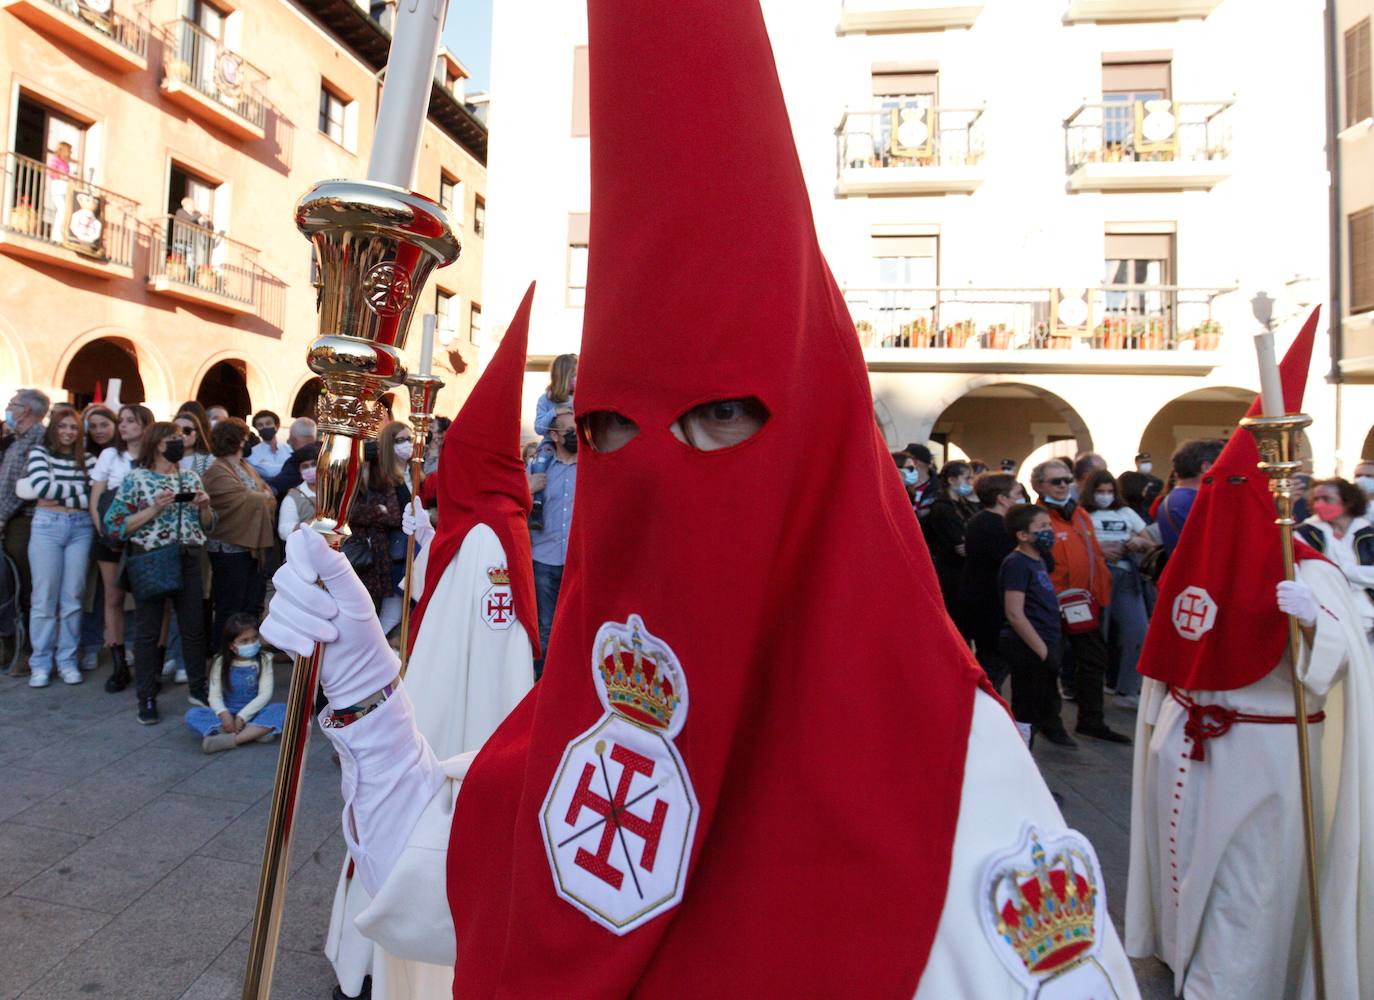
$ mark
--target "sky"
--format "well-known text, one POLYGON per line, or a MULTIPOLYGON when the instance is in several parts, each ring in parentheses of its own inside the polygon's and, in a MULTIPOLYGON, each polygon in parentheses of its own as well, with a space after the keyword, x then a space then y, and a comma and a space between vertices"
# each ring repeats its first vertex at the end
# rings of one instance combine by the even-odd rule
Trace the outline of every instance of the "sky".
POLYGON ((467 68, 471 75, 467 88, 469 93, 488 89, 490 78, 491 14, 492 0, 451 0, 442 37, 443 43, 467 68))

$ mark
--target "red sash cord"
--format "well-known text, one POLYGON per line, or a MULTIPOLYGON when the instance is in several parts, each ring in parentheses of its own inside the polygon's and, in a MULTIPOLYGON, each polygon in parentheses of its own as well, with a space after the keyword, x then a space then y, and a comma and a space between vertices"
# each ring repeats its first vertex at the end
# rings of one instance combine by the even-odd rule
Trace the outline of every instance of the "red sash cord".
MULTIPOLYGON (((1296 716, 1275 716, 1259 715, 1241 712, 1218 705, 1200 705, 1177 689, 1169 687, 1170 696, 1188 712, 1184 732, 1193 745, 1188 758, 1197 761, 1206 761, 1205 742, 1225 734, 1236 723, 1249 723, 1275 725, 1296 724, 1296 716)), ((1325 721, 1325 711, 1318 711, 1309 715, 1307 719, 1309 725, 1325 721)))

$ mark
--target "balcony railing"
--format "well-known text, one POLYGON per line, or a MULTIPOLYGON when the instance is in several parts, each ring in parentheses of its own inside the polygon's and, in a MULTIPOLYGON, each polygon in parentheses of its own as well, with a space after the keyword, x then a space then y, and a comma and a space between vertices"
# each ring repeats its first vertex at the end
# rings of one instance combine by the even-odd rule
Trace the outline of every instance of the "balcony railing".
POLYGON ((168 24, 163 27, 165 51, 164 69, 167 79, 187 85, 206 97, 221 104, 260 130, 264 129, 266 120, 266 102, 261 92, 268 76, 188 19, 182 19, 168 24))
POLYGON ((112 6, 105 4, 105 12, 98 10, 99 4, 89 5, 72 0, 39 0, 61 11, 88 27, 106 36, 138 57, 146 59, 148 47, 149 29, 148 23, 140 18, 130 18, 113 10, 112 6))
POLYGON ((983 108, 943 108, 896 103, 870 109, 850 109, 845 113, 837 130, 837 155, 841 172, 917 167, 974 165, 981 162, 984 150, 981 122, 983 108))
POLYGON ((4 153, 4 193, 0 208, 0 229, 72 251, 94 261, 131 267, 137 240, 137 202, 13 152, 4 153))
POLYGON ((162 280, 251 306, 258 303, 262 286, 270 279, 257 263, 258 250, 215 231, 169 216, 163 216, 152 221, 153 231, 149 275, 150 281, 162 280))
POLYGON ((1163 98, 1154 100, 1109 102, 1081 105, 1065 122, 1067 167, 1071 171, 1086 164, 1134 162, 1138 163, 1189 162, 1223 160, 1230 156, 1231 136, 1228 111, 1232 101, 1178 102, 1163 98))
POLYGON ((1216 350, 1223 330, 1214 315, 1214 301, 1234 289, 1192 288, 1168 285, 1114 285, 1088 289, 978 289, 963 287, 849 289, 844 293, 862 343, 865 348, 891 348, 1032 351, 1055 349, 1134 350, 1145 351, 1216 350))

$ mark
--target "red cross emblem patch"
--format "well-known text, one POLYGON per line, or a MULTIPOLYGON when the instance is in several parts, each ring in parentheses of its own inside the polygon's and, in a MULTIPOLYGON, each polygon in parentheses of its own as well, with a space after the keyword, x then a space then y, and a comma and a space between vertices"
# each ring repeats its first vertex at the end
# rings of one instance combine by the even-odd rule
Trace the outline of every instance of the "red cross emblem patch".
POLYGON ((489 628, 498 631, 508 631, 516 619, 509 573, 505 567, 490 567, 487 572, 491 585, 481 596, 479 609, 483 619, 489 628))
POLYGON ((1180 592, 1173 602, 1171 619, 1176 630, 1182 637, 1195 642, 1213 628, 1217 613, 1217 606, 1206 590, 1196 586, 1189 586, 1180 592))
POLYGON ((670 648, 647 632, 640 617, 632 615, 626 623, 606 623, 598 632, 594 645, 593 677, 606 713, 589 729, 569 742, 541 809, 540 820, 556 894, 610 931, 621 936, 674 906, 681 898, 699 810, 688 772, 672 740, 685 725, 687 705, 686 679, 670 648))

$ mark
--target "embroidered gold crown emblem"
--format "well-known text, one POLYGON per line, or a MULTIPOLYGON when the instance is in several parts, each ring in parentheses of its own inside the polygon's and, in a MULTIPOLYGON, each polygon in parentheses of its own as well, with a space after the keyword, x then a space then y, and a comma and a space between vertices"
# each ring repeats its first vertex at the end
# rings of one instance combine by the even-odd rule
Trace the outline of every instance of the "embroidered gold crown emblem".
POLYGON ((599 647, 597 666, 604 684, 608 708, 633 720, 660 729, 668 729, 681 700, 681 694, 674 680, 671 653, 646 642, 637 616, 630 616, 628 643, 621 633, 607 634, 599 647))
POLYGON ((494 585, 508 585, 510 582, 510 575, 509 570, 505 567, 492 567, 487 570, 487 573, 490 583, 494 585))
POLYGON ((1072 849, 1064 849, 1050 861, 1038 837, 1031 840, 1032 871, 1009 871, 993 884, 991 904, 997 915, 997 932, 1016 953, 1028 972, 1041 974, 1060 969, 1094 946, 1097 892, 1091 863, 1072 849))

